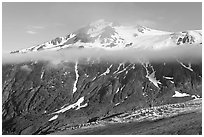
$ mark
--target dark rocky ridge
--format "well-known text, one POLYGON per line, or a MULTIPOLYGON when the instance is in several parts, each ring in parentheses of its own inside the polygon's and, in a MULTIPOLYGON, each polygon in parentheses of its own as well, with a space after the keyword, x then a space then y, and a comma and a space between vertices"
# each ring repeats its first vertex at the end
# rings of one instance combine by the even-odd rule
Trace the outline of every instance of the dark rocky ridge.
POLYGON ((182 66, 178 61, 172 62, 155 62, 149 63, 147 67, 139 63, 135 64, 127 62, 123 65, 119 63, 115 63, 103 61, 97 62, 92 60, 87 63, 81 62, 78 63, 77 67, 79 78, 77 82, 77 91, 73 94, 73 86, 76 79, 75 63, 63 62, 54 67, 50 66, 49 62, 30 62, 18 64, 11 64, 3 65, 2 78, 2 96, 3 105, 2 110, 3 134, 46 134, 54 131, 64 125, 68 125, 72 126, 81 123, 85 123, 95 119, 101 119, 112 115, 139 108, 186 101, 192 99, 192 97, 173 98, 172 96, 175 91, 202 96, 202 62, 192 63, 191 67, 194 71, 191 71, 182 66), (84 101, 80 105, 88 104, 88 105, 77 110, 76 106, 62 113, 57 114, 59 118, 49 121, 55 114, 51 114, 57 111, 66 104, 69 105, 78 101, 82 97, 84 97, 84 101), (155 72, 156 79, 160 81, 159 88, 154 85, 146 76, 146 69, 151 74, 154 70, 155 72), (109 67, 111 71, 105 75, 100 75, 106 72, 109 67), (166 79, 162 76, 173 77, 173 80, 166 79))

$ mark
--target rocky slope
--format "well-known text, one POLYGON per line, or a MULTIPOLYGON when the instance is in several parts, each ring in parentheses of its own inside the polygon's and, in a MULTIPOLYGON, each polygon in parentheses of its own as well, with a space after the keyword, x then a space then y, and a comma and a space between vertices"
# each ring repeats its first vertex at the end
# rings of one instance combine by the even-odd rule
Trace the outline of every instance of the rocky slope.
MULTIPOLYGON (((184 58, 174 58, 170 61, 163 57, 158 60, 148 60, 144 61, 140 58, 136 61, 122 60, 118 59, 114 61, 111 56, 104 60, 96 57, 88 57, 75 59, 71 61, 61 60, 53 65, 48 60, 29 60, 19 63, 13 61, 13 63, 6 63, 2 65, 2 112, 3 134, 47 134, 53 132, 65 126, 73 127, 79 124, 88 123, 114 115, 146 107, 150 107, 186 101, 202 97, 202 59, 191 59, 191 53, 185 53, 188 54, 188 59, 184 58)), ((82 49, 90 49, 94 48, 112 51, 128 49, 144 50, 155 51, 171 47, 179 46, 183 48, 191 46, 202 46, 202 36, 201 31, 189 31, 173 33, 174 32, 165 32, 151 29, 141 26, 121 26, 100 20, 64 37, 60 37, 42 44, 25 49, 12 52, 13 53, 26 53, 29 57, 29 52, 36 52, 35 56, 40 56, 39 51, 55 50, 60 54, 58 50, 71 49, 78 51, 82 49)), ((118 57, 126 56, 121 51, 118 57)), ((131 56, 137 56, 140 51, 131 56)))
POLYGON ((151 134, 160 135, 173 135, 171 134, 178 135, 202 135, 202 99, 195 99, 182 103, 178 103, 153 107, 144 108, 137 110, 110 116, 105 118, 104 119, 89 123, 77 125, 72 127, 66 126, 58 129, 59 131, 50 134, 59 135, 98 135, 121 135, 119 134, 125 135, 129 134, 130 135, 153 135, 151 134))
POLYGON ((80 61, 71 63, 72 62, 62 62, 56 67, 50 67, 48 62, 29 62, 15 65, 11 64, 3 65, 2 85, 3 91, 3 134, 46 134, 54 131, 64 125, 68 125, 73 126, 80 123, 84 123, 111 115, 127 111, 164 104, 175 103, 202 97, 202 91, 201 87, 202 83, 201 78, 202 73, 201 66, 201 62, 191 63, 191 70, 177 61, 169 63, 158 62, 146 63, 135 63, 121 62, 115 63, 103 61, 97 62, 93 60, 85 63, 80 61), (182 95, 178 97, 178 91, 182 95))

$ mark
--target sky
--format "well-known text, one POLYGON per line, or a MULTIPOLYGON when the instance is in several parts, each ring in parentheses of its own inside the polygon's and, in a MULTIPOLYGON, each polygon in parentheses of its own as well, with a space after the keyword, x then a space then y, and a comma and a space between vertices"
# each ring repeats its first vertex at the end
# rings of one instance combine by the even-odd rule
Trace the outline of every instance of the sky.
POLYGON ((110 3, 100 2, 92 3, 88 2, 84 3, 80 2, 74 3, 68 2, 64 3, 60 2, 40 2, 36 3, 30 2, 27 3, 23 2, 13 3, 15 2, 3 2, 2 7, 2 48, 3 52, 8 52, 21 49, 26 48, 40 44, 53 39, 60 36, 64 36, 92 22, 100 19, 104 19, 108 21, 112 21, 120 23, 122 25, 134 25, 138 24, 152 28, 167 31, 180 31, 187 30, 202 29, 202 2, 194 2, 178 3, 179 2, 169 3, 165 2, 163 3, 153 2, 155 3, 146 2, 142 3, 136 2, 130 3, 120 2, 110 3))

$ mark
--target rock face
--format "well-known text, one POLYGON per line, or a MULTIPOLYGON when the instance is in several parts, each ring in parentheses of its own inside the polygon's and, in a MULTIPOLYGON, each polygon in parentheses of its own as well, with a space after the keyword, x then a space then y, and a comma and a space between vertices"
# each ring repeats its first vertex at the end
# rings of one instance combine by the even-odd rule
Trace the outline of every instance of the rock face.
POLYGON ((141 108, 173 103, 180 102, 193 99, 198 97, 202 97, 202 61, 196 63, 192 62, 188 64, 180 62, 176 60, 173 62, 147 62, 141 63, 119 62, 102 61, 90 60, 85 62, 80 60, 76 62, 62 62, 53 67, 47 61, 33 61, 17 64, 6 64, 1 67, 3 68, 2 75, 2 104, 3 134, 47 134, 55 131, 64 125, 73 126, 80 123, 84 123, 116 114, 141 108), (175 97, 175 91, 188 94, 188 96, 182 97, 175 97))
MULTIPOLYGON (((81 58, 76 61, 68 61, 59 59, 55 56, 50 59, 56 59, 62 61, 52 64, 48 61, 33 60, 17 63, 3 64, 2 79, 2 102, 3 134, 47 134, 61 129, 65 127, 75 128, 82 124, 89 123, 126 112, 146 107, 149 107, 180 102, 202 97, 202 60, 190 61, 193 53, 183 51, 181 58, 183 54, 187 54, 187 61, 181 60, 174 56, 179 50, 169 52, 168 48, 174 47, 178 47, 182 48, 194 46, 202 46, 202 32, 199 30, 190 30, 182 32, 168 32, 151 29, 140 25, 134 26, 122 26, 109 22, 103 20, 99 20, 64 37, 58 37, 52 40, 39 45, 24 49, 11 52, 12 53, 20 53, 37 52, 34 56, 41 56, 37 53, 43 51, 55 50, 54 52, 64 55, 66 54, 73 55, 72 51, 76 50, 77 55, 84 52, 78 52, 86 48, 95 53, 92 49, 99 51, 105 50, 112 54, 116 51, 120 51, 118 56, 117 61, 113 61, 115 58, 108 61, 100 58, 97 53, 95 58, 86 54, 85 60, 81 58), (141 53, 152 53, 148 61, 139 61, 135 62, 121 61, 123 57, 123 52, 127 49, 130 51, 134 50, 138 52, 128 52, 124 54, 125 58, 133 58, 139 60, 141 53), (165 55, 169 59, 169 53, 174 60, 167 61, 165 55), (166 53, 156 52, 164 49, 168 49, 166 53), (71 52, 59 53, 65 49, 71 52), (157 54, 161 53, 162 55, 158 57, 153 53, 157 54), (125 55, 130 53, 134 55, 130 56, 125 55), (153 56, 157 57, 158 60, 154 60, 153 56), (142 50, 147 50, 147 52, 139 52, 142 50)), ((106 58, 110 59, 108 53, 106 58)), ((144 59, 142 54, 141 58, 144 59)))

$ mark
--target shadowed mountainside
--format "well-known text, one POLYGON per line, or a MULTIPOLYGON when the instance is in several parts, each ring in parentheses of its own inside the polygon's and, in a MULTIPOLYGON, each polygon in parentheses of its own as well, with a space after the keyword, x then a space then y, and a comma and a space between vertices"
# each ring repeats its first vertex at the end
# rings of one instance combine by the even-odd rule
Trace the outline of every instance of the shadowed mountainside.
POLYGON ((2 83, 3 95, 2 93, 3 109, 2 115, 3 121, 3 134, 47 134, 53 132, 61 127, 65 125, 72 126, 83 123, 86 123, 95 119, 101 119, 112 115, 142 108, 187 101, 202 96, 202 83, 201 74, 202 76, 201 62, 187 64, 176 61, 172 62, 147 62, 141 63, 115 62, 91 60, 85 62, 62 62, 55 67, 50 66, 48 62, 36 61, 11 65, 13 64, 7 64, 3 65, 2 83), (173 97, 176 91, 187 96, 179 97, 173 97))

